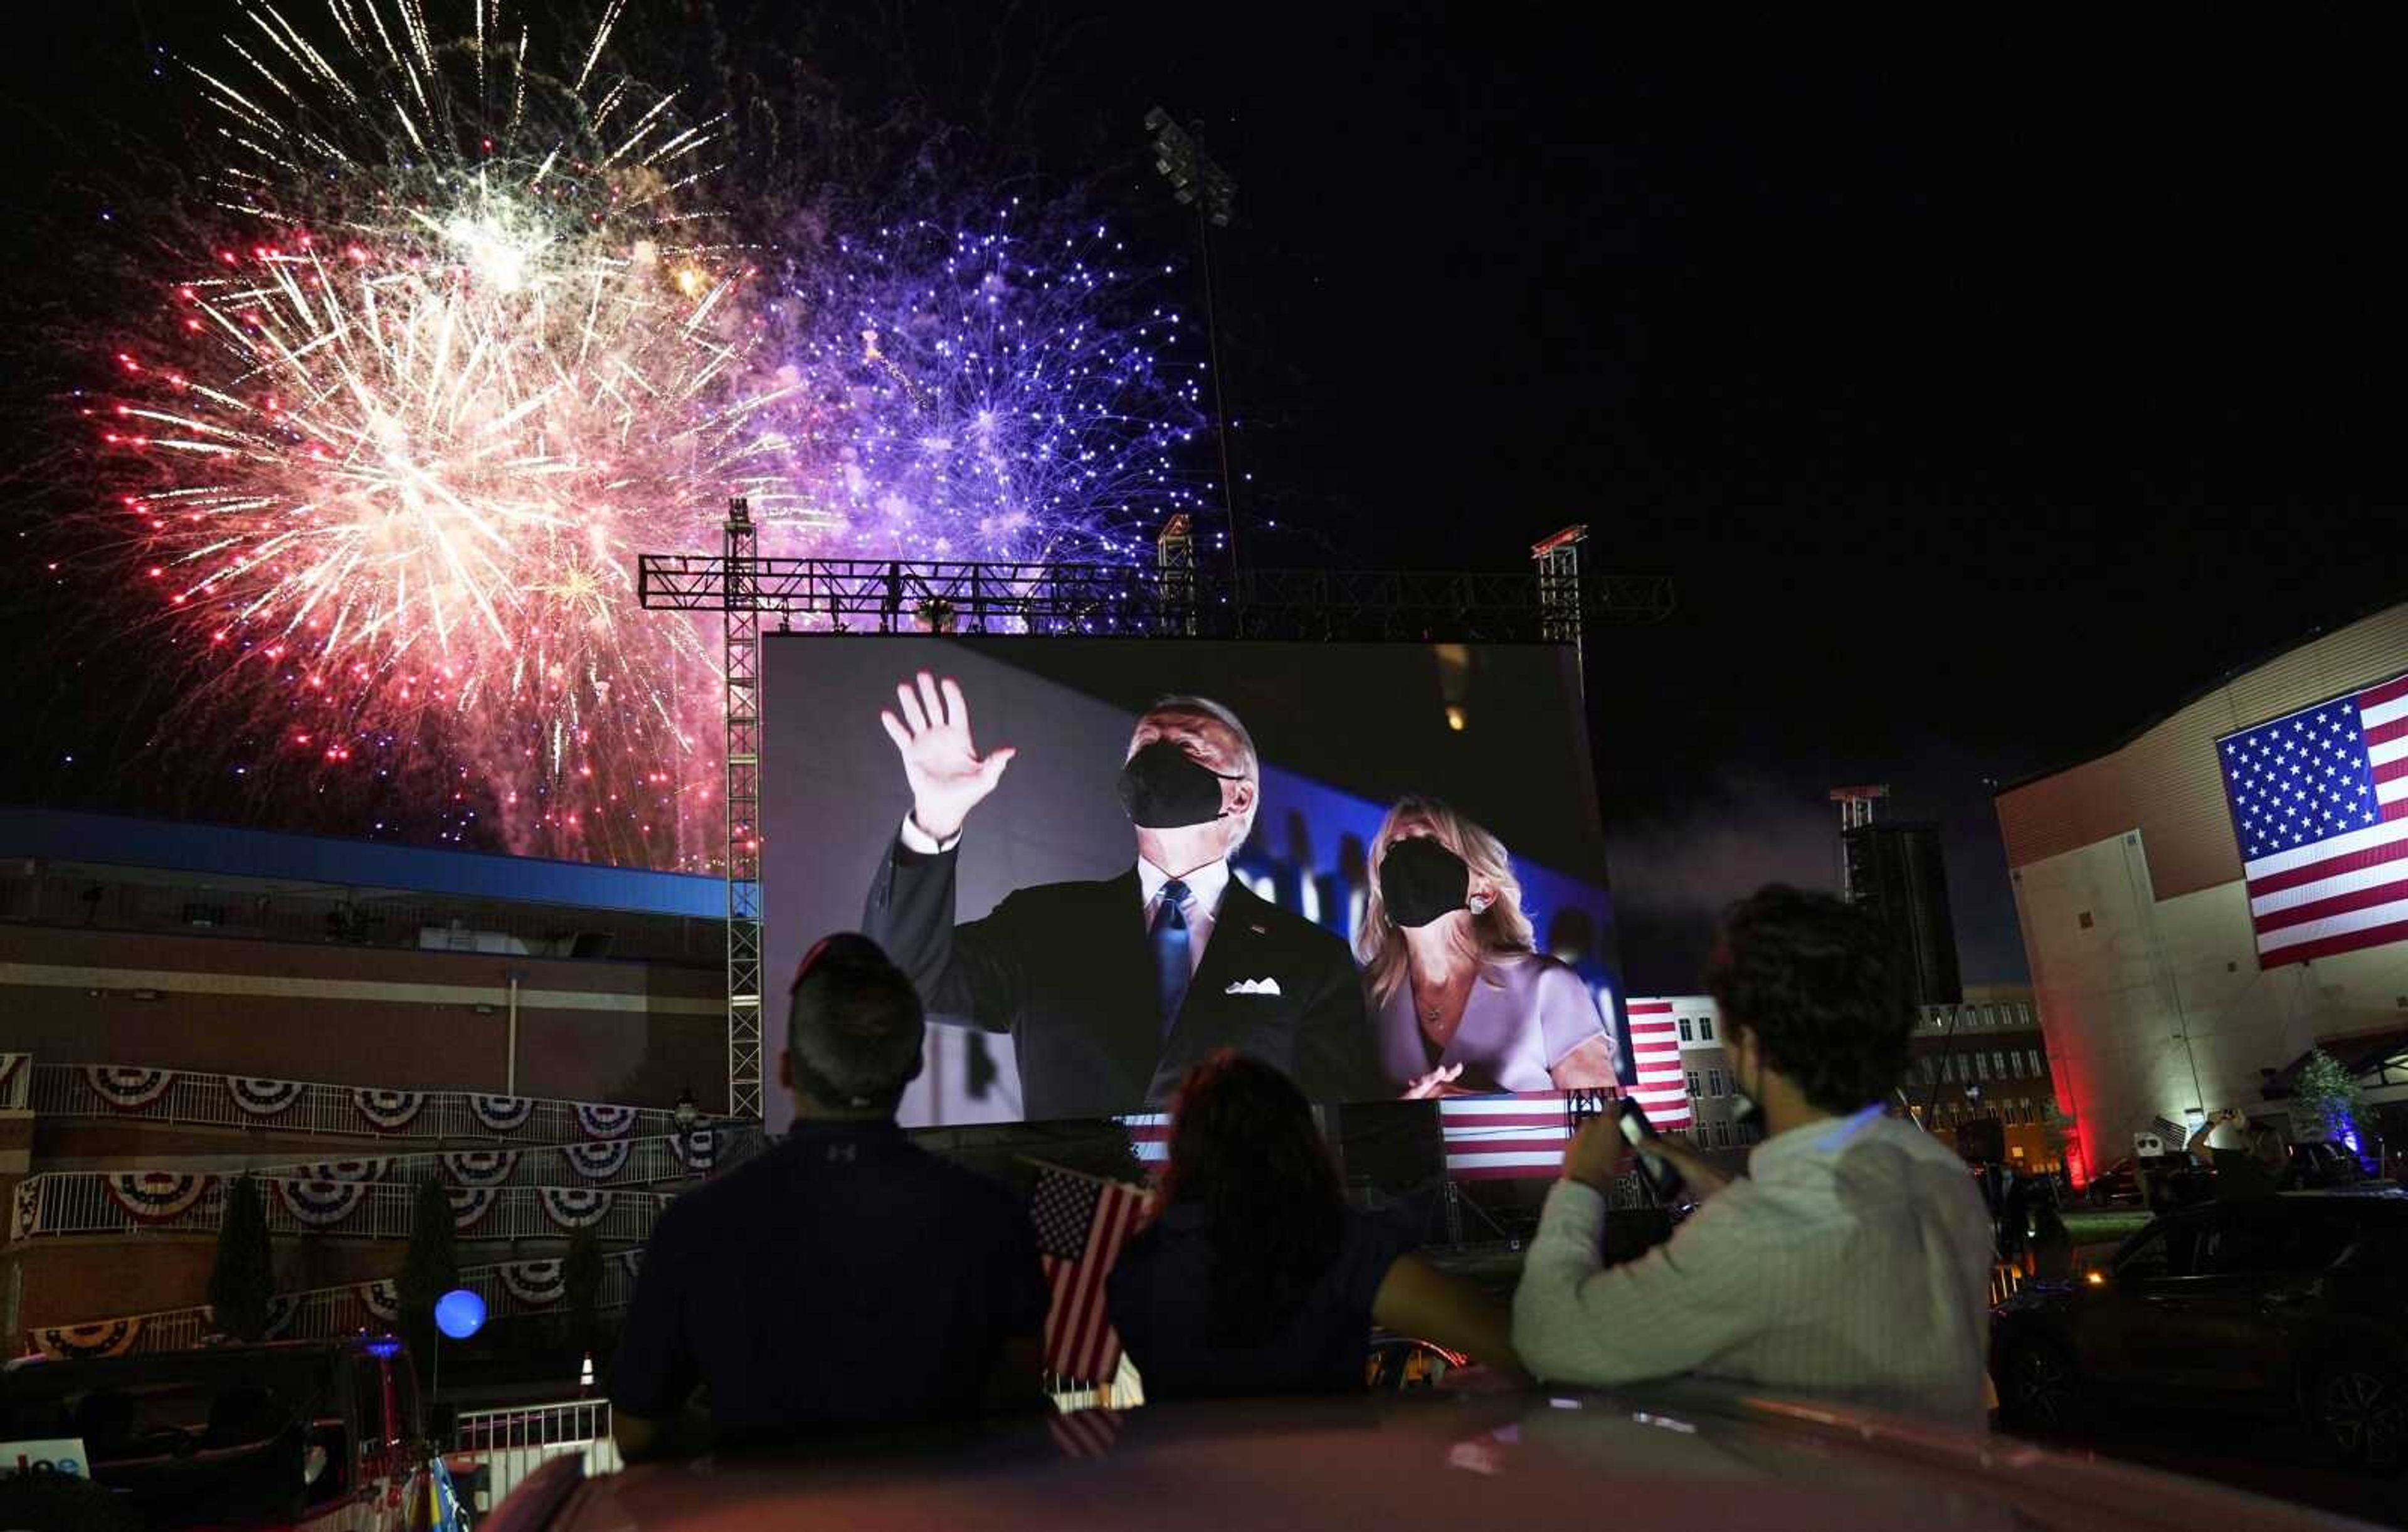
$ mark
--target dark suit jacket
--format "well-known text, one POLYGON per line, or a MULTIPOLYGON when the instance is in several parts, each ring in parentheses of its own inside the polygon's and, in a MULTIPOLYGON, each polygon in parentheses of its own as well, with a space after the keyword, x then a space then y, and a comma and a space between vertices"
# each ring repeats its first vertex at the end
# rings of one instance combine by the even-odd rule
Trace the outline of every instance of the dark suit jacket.
POLYGON ((1278 1066, 1315 1101, 1386 1096, 1355 967, 1340 938, 1264 901, 1232 877, 1180 1014, 1165 1038, 1136 868, 1111 880, 1042 885, 1011 893, 984 919, 954 924, 956 852, 920 856, 896 839, 869 891, 862 926, 913 980, 934 1021, 1012 1035, 1028 1120, 1111 1115, 1164 1106, 1186 1067, 1225 1045, 1278 1066), (1235 983, 1274 980, 1277 995, 1228 993, 1235 983))

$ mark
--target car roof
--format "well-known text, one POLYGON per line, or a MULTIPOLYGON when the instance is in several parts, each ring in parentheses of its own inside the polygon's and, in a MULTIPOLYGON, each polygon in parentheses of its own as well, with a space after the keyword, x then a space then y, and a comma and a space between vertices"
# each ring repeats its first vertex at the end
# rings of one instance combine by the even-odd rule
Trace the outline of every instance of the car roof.
POLYGON ((569 1487, 578 1461, 558 1460, 500 1509, 497 1528, 693 1528, 813 1524, 865 1528, 951 1525, 1054 1530, 1067 1523, 1179 1529, 1542 1527, 1697 1528, 1778 1522, 1789 1532, 1874 1526, 2168 1529, 2245 1524, 2256 1532, 2356 1525, 2189 1480, 2065 1455, 2002 1438, 1845 1406, 1694 1385, 1611 1394, 1462 1392, 1152 1405, 1137 1410, 1020 1421, 808 1453, 723 1454, 706 1463, 649 1464, 569 1487))

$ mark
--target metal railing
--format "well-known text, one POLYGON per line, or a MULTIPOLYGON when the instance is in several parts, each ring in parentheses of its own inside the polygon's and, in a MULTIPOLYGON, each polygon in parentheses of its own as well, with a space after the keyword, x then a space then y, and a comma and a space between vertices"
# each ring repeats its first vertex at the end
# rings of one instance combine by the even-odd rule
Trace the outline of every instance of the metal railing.
MULTIPOLYGON (((309 1340, 339 1338, 389 1327, 394 1322, 369 1302, 369 1283, 350 1283, 280 1296, 274 1300, 267 1339, 309 1340)), ((210 1306, 201 1305, 136 1315, 111 1316, 67 1325, 30 1327, 24 1334, 31 1349, 51 1355, 66 1353, 61 1333, 126 1326, 121 1353, 168 1352, 192 1348, 219 1333, 210 1306)), ((539 1283, 558 1281, 552 1261, 530 1261, 464 1267, 458 1273, 458 1284, 480 1294, 494 1320, 566 1313, 565 1297, 538 1303, 521 1296, 539 1283)), ((632 1250, 607 1256, 596 1303, 597 1313, 623 1310, 632 1298, 641 1252, 632 1250)))
POLYGON ((35 1067, 31 1054, 20 1052, 0 1052, 0 1110, 24 1110, 29 1104, 35 1067))
MULTIPOLYGON (((214 1232, 221 1224, 231 1178, 215 1174, 71 1171, 28 1176, 18 1187, 11 1220, 11 1238, 80 1235, 214 1232)), ((589 1222, 602 1240, 625 1243, 644 1241, 669 1195, 638 1190, 508 1186, 466 1193, 476 1211, 460 1210, 459 1237, 468 1239, 564 1238, 589 1222), (598 1209, 582 1202, 588 1196, 604 1200, 598 1209)), ((407 1238, 417 1189, 408 1185, 269 1180, 261 1184, 267 1224, 273 1235, 316 1234, 371 1238, 407 1238), (314 1217, 301 1217, 295 1207, 317 1210, 314 1217)))
POLYGON ((611 1434, 610 1407, 606 1399, 567 1401, 460 1413, 445 1459, 460 1494, 480 1518, 488 1512, 540 1465, 556 1457, 581 1453, 588 1477, 617 1472, 623 1465, 611 1434))
POLYGON ((486 1181, 458 1174, 451 1162, 457 1156, 440 1152, 426 1152, 351 1161, 301 1161, 248 1169, 261 1179, 327 1180, 334 1166, 368 1167, 373 1173, 331 1175, 332 1179, 414 1184, 432 1175, 453 1184, 523 1186, 642 1186, 713 1174, 749 1159, 767 1146, 759 1126, 720 1126, 699 1169, 694 1167, 694 1150, 681 1155, 677 1136, 615 1140, 627 1146, 625 1157, 611 1164, 616 1154, 586 1153, 611 1150, 614 1143, 533 1147, 510 1152, 518 1156, 501 1180, 486 1181))
POLYGON ((267 1110, 238 1102, 230 1076, 185 1070, 164 1070, 155 1093, 136 1101, 134 1090, 112 1098, 93 1082, 93 1068, 128 1072, 136 1067, 44 1063, 32 1065, 32 1108, 42 1115, 238 1127, 383 1139, 471 1140, 530 1143, 587 1141, 604 1136, 588 1132, 581 1113, 633 1112, 623 1137, 666 1137, 680 1130, 673 1110, 525 1097, 526 1112, 509 1126, 495 1129, 475 1109, 474 1100, 509 1100, 495 1093, 433 1090, 407 1093, 421 1099, 400 1126, 382 1127, 363 1110, 360 1086, 297 1081, 299 1089, 291 1100, 267 1110))

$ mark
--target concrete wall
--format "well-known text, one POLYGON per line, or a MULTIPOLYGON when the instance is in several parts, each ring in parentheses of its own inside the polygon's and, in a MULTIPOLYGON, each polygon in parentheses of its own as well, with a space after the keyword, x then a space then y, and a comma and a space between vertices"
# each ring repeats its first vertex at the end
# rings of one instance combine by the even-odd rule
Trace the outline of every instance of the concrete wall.
POLYGON ((28 1051, 46 1062, 106 1062, 381 1086, 502 1091, 507 1078, 509 974, 520 974, 518 1094, 667 1107, 688 1084, 707 1106, 723 1099, 724 1074, 724 975, 719 968, 376 949, 0 924, 0 1051, 28 1051))
POLYGON ((2086 1165, 2098 1169, 2132 1152, 2132 1136, 2159 1115, 2182 1123, 2188 1109, 2209 1110, 2258 1100, 2261 1070, 2281 1068, 2319 1039, 2398 1026, 2408 1009, 2408 945, 2398 944, 2263 971, 2258 966, 2243 884, 2234 880, 2161 899, 2153 881, 2151 849, 2137 828, 2018 866, 2011 876, 2060 1099, 2074 1114, 2086 1165))

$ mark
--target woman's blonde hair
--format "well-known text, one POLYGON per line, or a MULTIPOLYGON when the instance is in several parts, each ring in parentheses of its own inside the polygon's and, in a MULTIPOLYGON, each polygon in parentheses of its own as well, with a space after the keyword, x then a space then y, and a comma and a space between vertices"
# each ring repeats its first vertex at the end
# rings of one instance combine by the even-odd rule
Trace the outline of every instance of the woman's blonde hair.
POLYGON ((1405 938, 1386 911, 1380 876, 1388 846, 1399 828, 1415 821, 1427 826, 1438 842, 1463 859, 1472 875, 1490 883, 1497 895, 1488 909, 1471 917, 1471 943, 1468 955, 1533 951, 1533 925, 1521 908, 1521 890, 1503 842, 1442 801, 1426 797, 1408 797, 1398 800, 1384 816, 1368 856, 1369 891, 1364 920, 1355 938, 1355 955, 1365 968, 1375 1005, 1384 1005, 1408 973, 1405 938))

